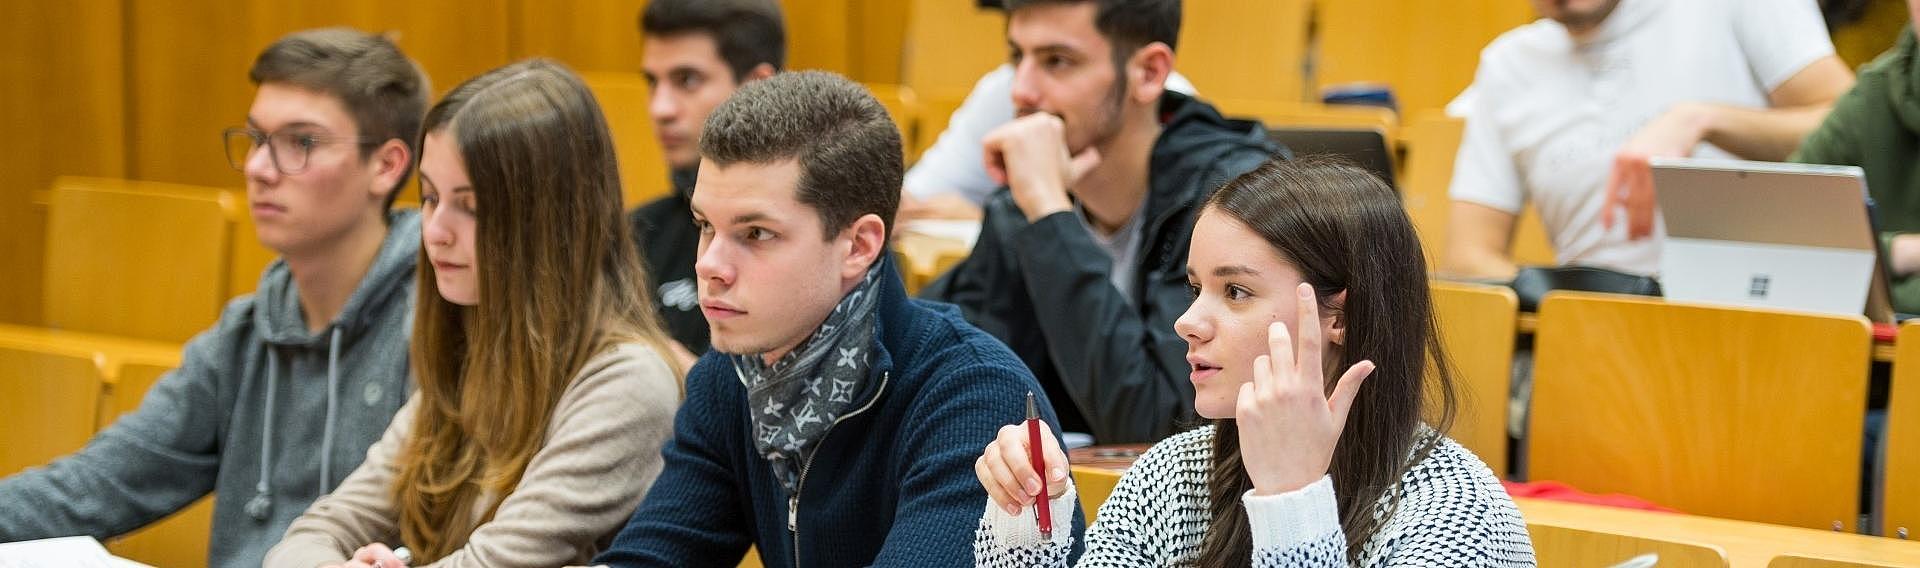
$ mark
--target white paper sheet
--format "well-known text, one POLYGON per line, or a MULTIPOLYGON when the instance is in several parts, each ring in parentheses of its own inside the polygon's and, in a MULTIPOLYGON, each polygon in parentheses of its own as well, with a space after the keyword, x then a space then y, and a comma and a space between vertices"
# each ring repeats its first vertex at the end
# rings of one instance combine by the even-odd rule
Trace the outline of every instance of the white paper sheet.
POLYGON ((85 536, 74 536, 9 543, 0 543, 0 568, 153 568, 140 563, 113 556, 95 539, 85 536))

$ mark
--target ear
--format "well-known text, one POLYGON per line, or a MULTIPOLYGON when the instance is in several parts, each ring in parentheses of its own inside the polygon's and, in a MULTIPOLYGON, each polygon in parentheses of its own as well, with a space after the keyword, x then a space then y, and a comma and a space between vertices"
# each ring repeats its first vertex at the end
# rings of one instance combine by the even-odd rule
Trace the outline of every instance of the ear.
POLYGON ((1137 50, 1130 59, 1126 67, 1130 84, 1129 93, 1137 103, 1150 104, 1159 100, 1165 90, 1165 85, 1174 68, 1175 56, 1171 48, 1162 42, 1153 42, 1137 50))
POLYGON ((372 186, 367 189, 378 202, 385 203, 388 194, 399 190, 397 186, 412 164, 412 151, 398 139, 389 139, 375 150, 369 158, 375 167, 372 186))
POLYGON ((744 84, 752 81, 769 78, 775 74, 775 70, 772 65, 765 63, 761 63, 748 71, 737 84, 744 84))
POLYGON ((1344 312, 1344 302, 1347 296, 1347 290, 1342 290, 1328 299, 1328 304, 1323 311, 1321 324, 1324 331, 1324 336, 1328 342, 1334 345, 1344 346, 1345 317, 1344 312))
POLYGON ((843 282, 854 282, 863 277, 870 266, 879 260, 879 256, 885 253, 886 241, 886 224, 878 215, 869 213, 857 218, 842 234, 850 237, 847 255, 841 267, 843 282))

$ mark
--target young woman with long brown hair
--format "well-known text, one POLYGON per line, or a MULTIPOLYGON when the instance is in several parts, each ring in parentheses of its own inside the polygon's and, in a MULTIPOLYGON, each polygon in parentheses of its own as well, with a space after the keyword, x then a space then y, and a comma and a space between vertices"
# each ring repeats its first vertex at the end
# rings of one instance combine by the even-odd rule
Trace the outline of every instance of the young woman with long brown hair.
MULTIPOLYGON (((1187 273, 1195 300, 1174 327, 1186 339, 1197 413, 1213 422, 1157 443, 1125 474, 1088 530, 1081 566, 1533 566, 1534 560, 1525 526, 1497 478, 1478 458, 1443 435, 1453 413, 1452 373, 1435 334, 1423 252, 1395 193, 1357 166, 1338 161, 1274 159, 1222 187, 1206 201, 1195 223, 1187 273)), ((976 559, 981 566, 1065 565, 1071 532, 1055 527, 1052 540, 1042 539, 1032 516, 1018 514, 1034 501, 1041 485, 1028 457, 1025 429, 1009 425, 977 461, 976 472, 992 498, 976 538, 976 559)), ((1059 444, 1045 435, 1043 451, 1056 526, 1076 504, 1059 444)))
POLYGON ((559 64, 533 59, 497 69, 458 86, 426 114, 421 164, 423 235, 411 356, 417 390, 363 464, 334 493, 316 502, 268 556, 268 566, 402 566, 392 549, 407 545, 417 566, 548 566, 588 560, 630 516, 661 469, 660 454, 682 391, 678 374, 642 283, 646 280, 625 222, 612 141, 599 107, 579 79, 559 64))

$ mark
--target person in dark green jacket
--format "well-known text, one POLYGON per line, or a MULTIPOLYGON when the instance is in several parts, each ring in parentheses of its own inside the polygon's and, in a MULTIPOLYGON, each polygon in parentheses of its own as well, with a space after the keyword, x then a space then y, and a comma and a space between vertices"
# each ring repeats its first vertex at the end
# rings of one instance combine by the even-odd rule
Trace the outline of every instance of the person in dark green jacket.
POLYGON ((1806 137, 1789 161, 1807 163, 1860 166, 1865 170, 1868 190, 1876 204, 1875 217, 1892 275, 1892 299, 1897 312, 1920 313, 1920 238, 1920 160, 1920 80, 1914 32, 1911 25, 1901 35, 1895 46, 1861 69, 1855 86, 1838 100, 1822 125, 1806 137))

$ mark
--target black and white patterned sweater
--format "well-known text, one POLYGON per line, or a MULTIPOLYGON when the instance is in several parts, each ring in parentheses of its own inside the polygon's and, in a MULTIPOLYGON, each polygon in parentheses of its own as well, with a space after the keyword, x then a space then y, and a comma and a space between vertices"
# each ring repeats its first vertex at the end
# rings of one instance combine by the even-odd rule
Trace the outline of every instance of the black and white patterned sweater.
MULTIPOLYGON (((1484 462, 1447 438, 1403 476, 1399 490, 1403 495, 1397 511, 1389 511, 1386 499, 1376 504, 1372 514, 1386 519, 1361 552, 1361 565, 1370 567, 1433 566, 1529 567, 1536 563, 1525 525, 1510 497, 1484 462)), ((1193 564, 1209 521, 1207 482, 1214 427, 1207 426, 1176 435, 1153 446, 1126 473, 1098 512, 1098 522, 1087 530, 1085 551, 1079 567, 1137 567, 1193 564)), ((1281 495, 1242 497, 1251 525, 1254 549, 1252 565, 1263 567, 1347 567, 1347 551, 1330 476, 1304 488, 1281 495)), ((1043 541, 1032 513, 1012 515, 989 503, 975 535, 976 565, 993 568, 1064 566, 1071 546, 1070 514, 1055 514, 1051 541, 1043 541)), ((1072 488, 1050 503, 1054 511, 1070 511, 1078 505, 1072 488)))

